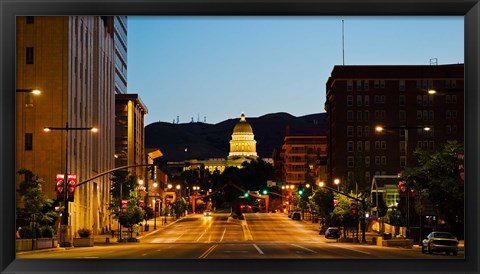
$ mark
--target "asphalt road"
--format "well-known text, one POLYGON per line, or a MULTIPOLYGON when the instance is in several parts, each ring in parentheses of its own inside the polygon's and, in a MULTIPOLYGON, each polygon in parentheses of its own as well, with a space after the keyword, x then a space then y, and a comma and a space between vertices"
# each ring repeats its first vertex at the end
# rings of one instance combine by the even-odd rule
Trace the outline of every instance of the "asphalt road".
POLYGON ((228 218, 228 214, 215 214, 209 218, 198 214, 183 218, 163 229, 152 232, 141 237, 140 242, 134 243, 118 243, 100 246, 62 249, 48 252, 25 252, 17 254, 17 258, 160 258, 231 259, 292 258, 360 258, 365 259, 392 258, 463 259, 465 254, 461 250, 457 256, 448 256, 444 254, 422 254, 419 248, 406 249, 402 248, 383 247, 354 243, 338 243, 332 239, 325 239, 324 235, 319 235, 316 226, 304 222, 289 219, 285 214, 273 213, 252 213, 245 215, 245 220, 235 220, 228 218))

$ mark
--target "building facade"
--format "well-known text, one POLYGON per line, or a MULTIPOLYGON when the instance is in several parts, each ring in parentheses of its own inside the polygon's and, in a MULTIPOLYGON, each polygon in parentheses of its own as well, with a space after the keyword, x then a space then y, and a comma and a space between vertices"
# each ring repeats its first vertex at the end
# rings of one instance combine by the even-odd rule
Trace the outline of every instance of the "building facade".
MULTIPOLYGON (((28 89, 37 88, 43 92, 37 96, 24 93, 16 93, 16 133, 17 137, 16 150, 16 170, 27 169, 45 180, 43 190, 47 197, 56 200, 55 185, 56 174, 64 174, 68 158, 68 174, 77 174, 77 185, 85 180, 114 167, 114 78, 113 18, 96 16, 21 16, 16 18, 16 81, 17 89, 28 89), (69 127, 98 127, 98 133, 82 130, 53 130, 49 132, 44 131, 45 127, 67 128, 67 122, 69 127)), ((69 224, 73 232, 82 227, 92 228, 94 234, 109 228, 112 222, 108 208, 110 201, 110 180, 105 176, 76 187, 74 201, 69 203, 69 224)), ((18 175, 16 180, 17 188, 23 177, 18 175)), ((17 196, 17 206, 22 206, 20 197, 17 196)))
MULTIPOLYGON (((139 165, 146 164, 146 157, 144 139, 144 117, 148 112, 147 108, 140 99, 138 94, 115 94, 115 166, 117 167, 133 165, 139 165)), ((138 176, 139 178, 143 178, 146 167, 137 167, 129 169, 132 175, 138 176)))
POLYGON ((369 186, 374 175, 396 175, 406 166, 414 165, 413 152, 417 147, 433 151, 450 139, 464 143, 464 113, 463 109, 464 95, 464 64, 454 65, 431 65, 427 66, 417 65, 365 66, 335 66, 326 84, 326 99, 325 108, 327 114, 328 163, 329 185, 334 177, 351 185, 357 182, 369 186), (375 129, 378 125, 387 129, 379 134, 375 129), (433 88, 438 93, 433 95, 427 92, 433 88))
POLYGON ((115 73, 114 77, 115 85, 115 94, 123 94, 127 93, 127 16, 114 16, 114 36, 115 58, 115 73))

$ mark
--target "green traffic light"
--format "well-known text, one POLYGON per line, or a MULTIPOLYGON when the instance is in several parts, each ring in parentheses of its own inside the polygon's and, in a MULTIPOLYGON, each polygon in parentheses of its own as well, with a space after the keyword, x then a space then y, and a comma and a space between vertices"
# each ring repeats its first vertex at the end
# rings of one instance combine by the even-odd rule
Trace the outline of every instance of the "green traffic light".
POLYGON ((298 193, 300 195, 304 194, 303 193, 303 190, 299 190, 298 193))
POLYGON ((246 198, 250 195, 248 193, 244 193, 244 197, 246 198))
POLYGON ((263 194, 265 195, 269 192, 267 190, 263 190, 263 194))

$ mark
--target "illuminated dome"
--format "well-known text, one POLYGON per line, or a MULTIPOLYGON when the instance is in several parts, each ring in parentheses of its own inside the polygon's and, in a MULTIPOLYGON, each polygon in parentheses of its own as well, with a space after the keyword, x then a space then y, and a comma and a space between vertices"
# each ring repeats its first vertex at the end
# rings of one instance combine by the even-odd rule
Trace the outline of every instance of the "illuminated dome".
POLYGON ((232 159, 233 158, 244 157, 257 158, 256 147, 256 143, 253 132, 252 128, 246 120, 244 113, 242 113, 240 120, 235 126, 233 130, 232 138, 230 142, 230 152, 228 158, 232 159))
POLYGON ((244 133, 249 133, 253 134, 253 132, 252 128, 248 122, 246 121, 244 113, 242 113, 240 120, 235 126, 233 130, 233 134, 244 133))

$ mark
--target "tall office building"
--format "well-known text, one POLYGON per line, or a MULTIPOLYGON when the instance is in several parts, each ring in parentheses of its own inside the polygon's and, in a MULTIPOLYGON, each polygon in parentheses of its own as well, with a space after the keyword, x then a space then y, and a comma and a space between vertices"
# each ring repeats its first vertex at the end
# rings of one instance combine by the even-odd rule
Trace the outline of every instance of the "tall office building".
MULTIPOLYGON (((78 184, 85 180, 114 167, 114 108, 115 104, 114 73, 113 17, 87 16, 26 16, 21 16, 16 18, 16 89, 39 88, 42 92, 38 97, 25 93, 17 93, 16 104, 16 171, 24 168, 30 170, 44 180, 43 190, 48 197, 56 200, 55 184, 57 174, 64 174, 67 165, 69 174, 76 174, 78 184), (99 132, 95 133, 85 130, 53 130, 45 133, 44 127, 66 128, 68 123, 69 128, 97 127, 99 132)), ((110 228, 112 220, 108 208, 110 201, 110 181, 108 176, 104 176, 76 187, 74 201, 69 203, 69 223, 73 232, 82 227, 93 228, 93 234, 110 228)), ((17 187, 22 180, 23 176, 17 176, 16 181, 17 187)), ((23 206, 17 195, 17 206, 23 206)))
POLYGON ((127 16, 114 16, 114 36, 115 58, 115 77, 114 75, 115 83, 115 94, 123 94, 127 93, 127 16))
POLYGON ((397 175, 406 165, 411 167, 415 162, 413 152, 417 147, 433 151, 450 139, 464 143, 464 64, 453 65, 426 65, 335 66, 326 84, 327 94, 325 108, 327 116, 328 162, 329 184, 333 178, 339 178, 341 182, 352 186, 356 182, 370 183, 374 175, 397 175), (387 130, 380 134, 375 130, 376 126, 382 126, 387 130), (433 95, 427 92, 431 89, 437 90, 437 94, 433 95))

